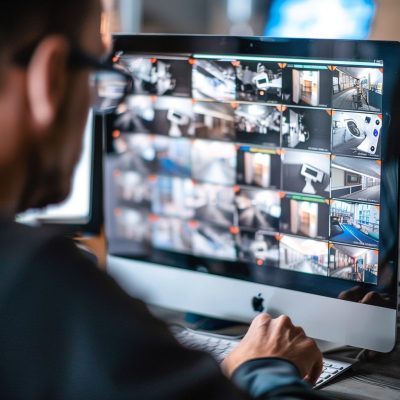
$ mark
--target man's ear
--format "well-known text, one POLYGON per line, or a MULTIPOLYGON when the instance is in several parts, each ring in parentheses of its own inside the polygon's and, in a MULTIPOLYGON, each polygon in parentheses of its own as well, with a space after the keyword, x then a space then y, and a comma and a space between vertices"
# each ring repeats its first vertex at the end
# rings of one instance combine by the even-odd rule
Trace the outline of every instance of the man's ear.
POLYGON ((68 63, 70 48, 68 41, 63 36, 54 35, 46 38, 38 45, 27 69, 27 99, 32 121, 37 133, 43 132, 54 123, 57 118, 59 110, 63 102, 67 88, 68 76, 68 63))

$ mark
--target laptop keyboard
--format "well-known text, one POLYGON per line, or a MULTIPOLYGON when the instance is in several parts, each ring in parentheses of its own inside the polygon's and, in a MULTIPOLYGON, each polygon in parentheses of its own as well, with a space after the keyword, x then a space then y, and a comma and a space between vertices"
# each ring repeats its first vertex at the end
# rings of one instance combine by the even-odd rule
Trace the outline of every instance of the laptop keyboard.
MULTIPOLYGON (((241 340, 225 336, 214 334, 194 331, 190 329, 179 326, 174 326, 170 329, 178 341, 184 346, 191 349, 204 351, 209 353, 221 364, 228 354, 241 340)), ((320 387, 341 374, 353 365, 350 363, 324 358, 323 361, 323 371, 314 387, 320 387)))

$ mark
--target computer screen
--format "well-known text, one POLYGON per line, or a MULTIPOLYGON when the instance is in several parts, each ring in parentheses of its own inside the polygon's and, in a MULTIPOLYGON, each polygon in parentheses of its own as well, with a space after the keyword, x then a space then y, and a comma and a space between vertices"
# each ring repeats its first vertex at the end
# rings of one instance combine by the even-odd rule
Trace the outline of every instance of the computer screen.
POLYGON ((280 37, 352 39, 367 39, 370 32, 377 7, 376 0, 273 0, 270 6, 267 23, 264 34, 267 36, 280 37))
POLYGON ((58 205, 51 205, 41 209, 33 209, 16 216, 19 222, 31 224, 50 224, 63 226, 72 233, 76 231, 82 231, 86 233, 95 233, 100 230, 101 216, 101 191, 100 182, 102 173, 101 168, 101 145, 99 142, 102 136, 100 118, 96 117, 90 111, 88 118, 83 138, 82 149, 82 153, 79 162, 76 167, 72 178, 71 191, 67 199, 58 205))
POLYGON ((203 39, 167 38, 162 47, 152 37, 132 39, 117 36, 114 61, 134 78, 134 89, 125 102, 107 121, 106 196, 107 235, 110 254, 157 264, 187 269, 335 298, 356 286, 366 291, 385 292, 386 307, 395 308, 396 288, 392 284, 397 274, 398 204, 397 160, 388 160, 387 151, 396 59, 390 56, 389 44, 325 41, 278 41, 262 39, 203 39))

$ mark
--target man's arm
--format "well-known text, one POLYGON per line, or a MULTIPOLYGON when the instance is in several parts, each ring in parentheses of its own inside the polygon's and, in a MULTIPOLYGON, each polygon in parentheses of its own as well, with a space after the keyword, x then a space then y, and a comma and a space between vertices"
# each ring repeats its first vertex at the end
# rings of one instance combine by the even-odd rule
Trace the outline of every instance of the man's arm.
MULTIPOLYGON (((178 344, 164 324, 153 317, 143 303, 127 296, 115 282, 90 263, 70 241, 60 238, 55 238, 44 245, 8 293, 0 313, 3 322, 0 337, 3 348, 1 366, 3 395, 17 391, 19 395, 12 398, 25 398, 78 399, 82 398, 111 399, 243 399, 254 398, 290 385, 301 391, 306 389, 300 377, 306 370, 300 372, 289 361, 265 359, 251 361, 251 358, 260 358, 270 356, 265 352, 247 352, 252 346, 252 337, 255 333, 250 331, 247 337, 229 357, 225 365, 228 375, 236 371, 234 376, 235 386, 222 374, 218 365, 210 356, 204 353, 185 349, 178 344)), ((265 325, 255 328, 261 338, 265 325)), ((282 324, 281 329, 290 332, 282 324)))

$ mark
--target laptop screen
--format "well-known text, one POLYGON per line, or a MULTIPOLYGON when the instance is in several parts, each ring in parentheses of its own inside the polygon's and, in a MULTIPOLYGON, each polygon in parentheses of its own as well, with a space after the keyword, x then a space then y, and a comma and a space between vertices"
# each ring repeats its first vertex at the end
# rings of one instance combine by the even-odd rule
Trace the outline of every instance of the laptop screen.
MULTIPOLYGON (((134 80, 134 89, 125 102, 107 121, 108 150, 106 166, 106 199, 107 231, 110 253, 176 267, 186 268, 333 297, 337 297, 356 286, 366 291, 388 291, 388 274, 395 280, 397 261, 397 160, 388 159, 386 152, 395 74, 395 61, 384 59, 383 50, 395 44, 357 42, 288 40, 283 43, 263 39, 215 38, 198 38, 166 36, 163 41, 175 41, 170 50, 156 43, 155 37, 117 37, 114 61, 131 74, 134 80)), ((391 292, 387 306, 394 307, 396 296, 391 292)))

